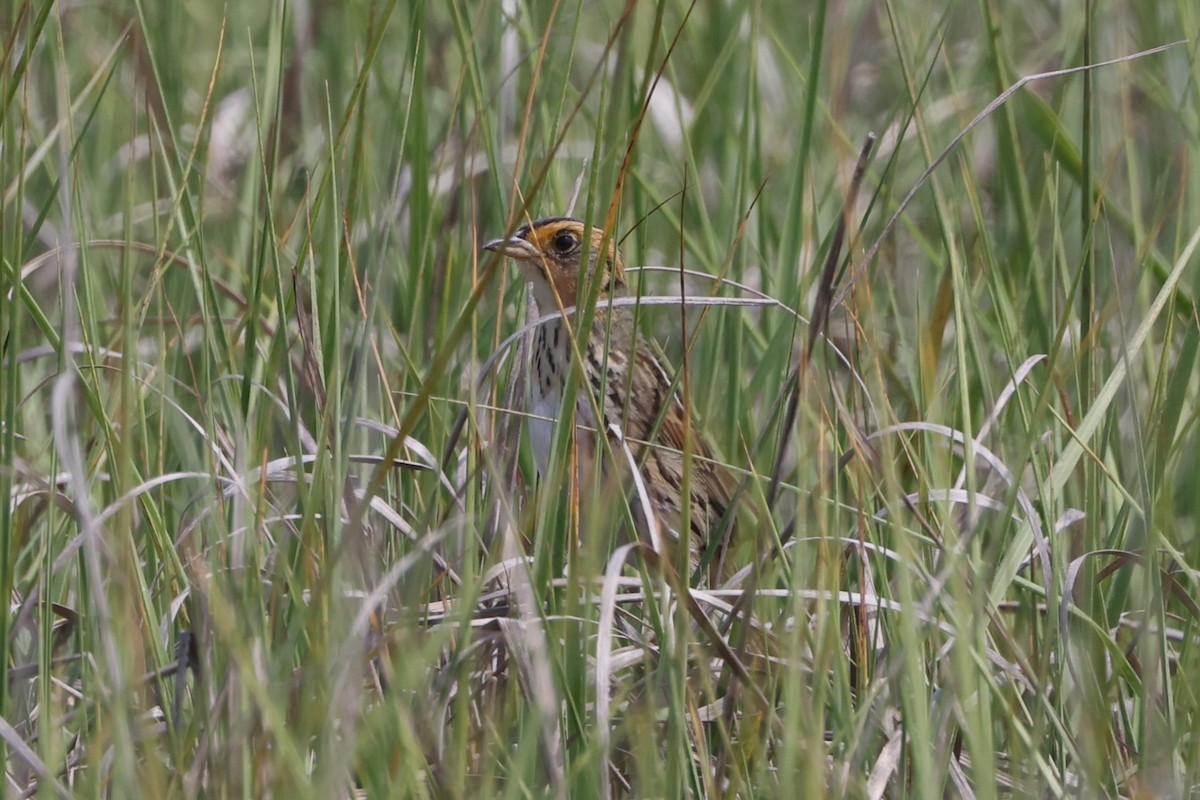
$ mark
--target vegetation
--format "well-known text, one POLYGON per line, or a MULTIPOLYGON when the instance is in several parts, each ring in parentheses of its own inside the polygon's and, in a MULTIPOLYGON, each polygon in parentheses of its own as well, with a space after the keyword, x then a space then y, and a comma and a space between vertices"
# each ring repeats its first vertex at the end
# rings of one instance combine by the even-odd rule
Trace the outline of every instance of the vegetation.
POLYGON ((9 0, 0 4, 0 439, 0 580, 10 605, 1 622, 0 744, 8 797, 681 797, 1190 796, 1200 787, 1200 464, 1200 318, 1195 299, 1200 228, 1200 11, 1194 3, 1020 2, 489 2, 63 3, 9 0), (522 431, 520 331, 530 320, 523 281, 481 245, 527 219, 571 210, 621 240, 646 296, 688 295, 688 303, 642 304, 639 319, 679 371, 679 391, 743 485, 741 504, 758 565, 740 586, 693 596, 751 668, 747 687, 668 582, 619 537, 630 503, 581 518, 569 480, 541 484, 522 431), (753 659, 742 632, 768 626, 772 659, 753 659), (877 135, 856 197, 852 176, 869 133, 877 135), (748 586, 739 625, 725 622, 748 586))

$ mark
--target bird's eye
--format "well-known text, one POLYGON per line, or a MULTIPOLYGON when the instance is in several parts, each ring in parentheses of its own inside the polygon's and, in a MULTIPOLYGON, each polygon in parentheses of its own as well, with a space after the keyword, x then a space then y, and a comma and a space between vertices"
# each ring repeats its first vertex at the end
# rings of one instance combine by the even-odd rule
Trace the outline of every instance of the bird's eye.
POLYGON ((554 237, 553 242, 553 246, 556 251, 561 254, 565 254, 571 252, 576 245, 576 239, 573 234, 565 232, 561 232, 554 237))

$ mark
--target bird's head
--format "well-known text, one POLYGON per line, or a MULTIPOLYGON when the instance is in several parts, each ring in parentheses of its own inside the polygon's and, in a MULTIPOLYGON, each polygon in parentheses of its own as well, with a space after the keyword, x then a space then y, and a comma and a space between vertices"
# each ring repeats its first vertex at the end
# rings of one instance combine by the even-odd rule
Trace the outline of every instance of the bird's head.
POLYGON ((624 288, 623 265, 619 251, 611 240, 605 242, 601 228, 586 228, 581 220, 563 217, 542 218, 520 228, 509 239, 496 239, 485 244, 484 249, 499 253, 515 260, 525 277, 531 282, 538 307, 543 313, 557 310, 559 301, 564 306, 575 305, 579 300, 581 264, 587 263, 593 279, 599 281, 601 298, 622 293, 624 288), (603 258, 599 257, 602 247, 605 254, 603 258))

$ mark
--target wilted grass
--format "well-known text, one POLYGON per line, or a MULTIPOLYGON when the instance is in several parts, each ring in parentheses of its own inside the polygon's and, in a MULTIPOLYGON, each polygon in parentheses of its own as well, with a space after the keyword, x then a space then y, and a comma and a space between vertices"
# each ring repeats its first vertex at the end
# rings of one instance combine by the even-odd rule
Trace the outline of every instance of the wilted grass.
POLYGON ((0 713, 7 795, 144 797, 675 796, 1189 796, 1200 785, 1197 502, 1200 321, 1196 308, 1200 119, 1197 12, 1187 0, 1138 7, 1032 3, 514 3, 58 4, 10 2, 0 8, 6 69, 0 81, 0 410, 0 576, 10 596, 0 713), (520 330, 527 317, 524 285, 478 245, 520 219, 563 212, 612 227, 637 272, 643 296, 689 295, 689 304, 644 302, 637 313, 681 372, 680 390, 743 487, 740 505, 758 567, 746 583, 694 594, 695 608, 617 534, 635 500, 580 505, 567 478, 539 483, 523 435, 520 330), (721 629, 748 585, 749 614, 724 634, 737 651, 743 638, 753 686, 744 686, 693 613, 698 606, 721 629), (1178 43, 1165 51, 1026 83, 956 142, 978 113, 1024 78, 1178 43), (848 205, 851 176, 868 131, 878 135, 858 198, 848 205), (811 319, 826 318, 810 363, 802 364, 811 319), (832 252, 832 292, 817 288, 832 252), (752 657, 766 635, 773 659, 752 657))

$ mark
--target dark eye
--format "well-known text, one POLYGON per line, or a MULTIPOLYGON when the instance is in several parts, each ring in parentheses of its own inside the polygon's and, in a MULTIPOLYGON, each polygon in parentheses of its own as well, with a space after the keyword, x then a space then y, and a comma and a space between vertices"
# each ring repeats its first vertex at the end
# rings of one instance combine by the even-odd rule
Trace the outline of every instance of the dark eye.
POLYGON ((565 232, 561 232, 554 237, 553 242, 553 246, 556 251, 561 254, 566 254, 572 251, 576 245, 576 239, 573 234, 565 232))

